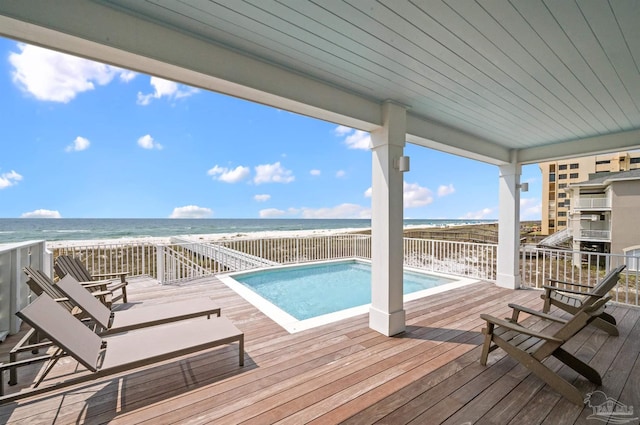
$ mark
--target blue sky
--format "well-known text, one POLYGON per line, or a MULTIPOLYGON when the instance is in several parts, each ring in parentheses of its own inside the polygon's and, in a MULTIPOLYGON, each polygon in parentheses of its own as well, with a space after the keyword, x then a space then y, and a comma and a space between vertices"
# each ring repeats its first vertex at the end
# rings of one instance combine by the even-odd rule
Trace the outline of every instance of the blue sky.
MULTIPOLYGON (((0 217, 129 218, 370 218, 371 156, 366 133, 249 102, 0 38, 0 115, 2 122, 0 165, 0 217)), ((498 207, 498 167, 408 144, 404 154, 411 157, 411 171, 404 174, 405 217, 419 219, 496 219, 498 207)), ((522 193, 521 220, 540 220, 541 177, 537 165, 524 166, 522 180, 530 183, 529 193, 522 193)))

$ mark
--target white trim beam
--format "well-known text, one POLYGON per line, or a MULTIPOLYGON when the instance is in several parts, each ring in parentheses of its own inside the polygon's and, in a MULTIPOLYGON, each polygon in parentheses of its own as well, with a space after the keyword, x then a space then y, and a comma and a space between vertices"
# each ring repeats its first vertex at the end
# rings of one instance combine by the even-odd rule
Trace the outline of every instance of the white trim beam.
POLYGON ((524 149, 518 151, 518 161, 522 164, 529 164, 550 161, 567 158, 573 158, 577 157, 640 149, 640 130, 632 130, 621 132, 581 139, 524 149))
POLYGON ((225 48, 218 45, 131 15, 96 2, 83 0, 69 0, 50 2, 24 0, 18 1, 0 2, 0 35, 33 44, 183 83, 352 127, 369 131, 381 126, 380 104, 324 83, 225 48))

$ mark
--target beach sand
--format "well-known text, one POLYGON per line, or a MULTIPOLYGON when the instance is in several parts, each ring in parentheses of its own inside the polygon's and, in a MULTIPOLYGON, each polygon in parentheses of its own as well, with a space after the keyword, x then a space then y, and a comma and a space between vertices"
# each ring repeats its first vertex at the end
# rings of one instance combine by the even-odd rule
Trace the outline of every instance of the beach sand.
MULTIPOLYGON (((371 228, 343 228, 339 229, 324 229, 277 231, 240 232, 209 234, 178 235, 165 237, 152 237, 105 239, 77 240, 47 241, 47 247, 54 249, 62 247, 71 247, 104 245, 145 243, 160 244, 170 244, 172 237, 180 237, 202 242, 211 242, 238 239, 263 239, 286 238, 295 238, 344 234, 370 234, 371 228)), ((497 223, 483 223, 479 224, 465 224, 422 226, 407 226, 403 229, 407 237, 426 237, 424 236, 414 236, 423 232, 427 235, 432 235, 437 239, 442 239, 436 236, 449 233, 450 235, 459 234, 461 230, 468 228, 473 232, 497 231, 497 223)), ((451 240, 460 238, 455 237, 451 240)))

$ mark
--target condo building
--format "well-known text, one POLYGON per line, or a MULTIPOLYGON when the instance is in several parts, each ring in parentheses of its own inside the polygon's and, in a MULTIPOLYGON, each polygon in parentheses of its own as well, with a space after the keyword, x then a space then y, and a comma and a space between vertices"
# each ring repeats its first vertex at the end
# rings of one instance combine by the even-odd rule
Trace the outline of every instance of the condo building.
POLYGON ((547 235, 566 229, 570 226, 571 199, 568 190, 568 185, 586 181, 602 173, 610 173, 640 169, 640 152, 621 152, 613 154, 599 155, 567 159, 557 161, 540 163, 539 165, 542 175, 542 197, 541 230, 542 234, 547 235))

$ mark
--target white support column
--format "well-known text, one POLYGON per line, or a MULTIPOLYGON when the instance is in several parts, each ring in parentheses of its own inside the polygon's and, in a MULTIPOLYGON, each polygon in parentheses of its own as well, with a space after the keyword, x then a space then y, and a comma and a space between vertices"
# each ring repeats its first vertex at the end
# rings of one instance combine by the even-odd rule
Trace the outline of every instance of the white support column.
POLYGON ((520 241, 520 185, 521 165, 514 160, 509 164, 500 167, 499 188, 499 222, 497 264, 497 285, 502 287, 516 289, 520 287, 519 251, 520 241))
POLYGON ((387 336, 398 334, 405 330, 405 312, 403 308, 403 175, 397 166, 398 160, 402 156, 406 138, 406 111, 404 107, 387 101, 382 107, 383 126, 371 133, 372 146, 372 303, 368 322, 371 328, 387 336))

